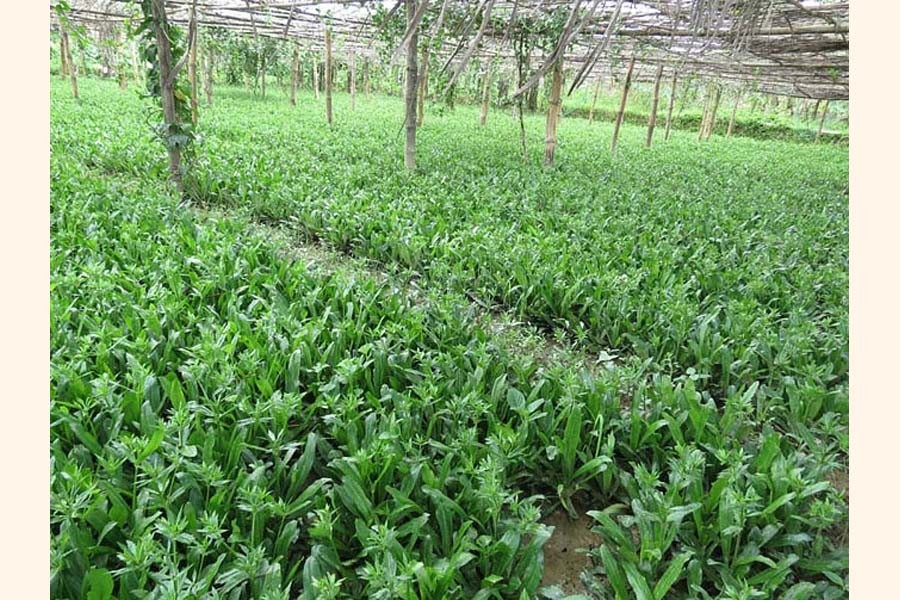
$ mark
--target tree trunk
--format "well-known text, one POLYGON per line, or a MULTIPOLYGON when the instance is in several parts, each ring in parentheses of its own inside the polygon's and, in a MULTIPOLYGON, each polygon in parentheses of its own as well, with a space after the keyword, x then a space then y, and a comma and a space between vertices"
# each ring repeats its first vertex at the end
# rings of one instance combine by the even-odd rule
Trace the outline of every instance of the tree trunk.
POLYGON ((556 132, 559 119, 561 104, 561 90, 563 83, 563 58, 561 55, 554 63, 552 69, 552 83, 550 92, 546 126, 544 162, 545 166, 552 166, 555 158, 555 151, 557 143, 556 132))
POLYGON ((190 14, 190 27, 194 32, 193 39, 189 39, 189 45, 188 72, 191 88, 190 104, 192 125, 196 128, 199 118, 199 86, 198 79, 197 58, 199 38, 197 27, 195 4, 192 7, 190 14))
POLYGON ((659 102, 659 95, 660 87, 663 71, 663 66, 661 63, 657 69, 653 91, 653 95, 651 111, 649 116, 648 129, 646 143, 646 147, 649 148, 652 146, 652 140, 655 127, 659 102))
POLYGON ((617 115, 611 145, 611 153, 615 154, 620 130, 624 117, 625 110, 627 103, 627 99, 631 85, 631 79, 635 62, 635 56, 632 54, 628 67, 622 93, 620 104, 617 115))
MULTIPOLYGON (((418 43, 418 34, 416 30, 410 37, 407 48, 406 101, 406 135, 404 159, 406 168, 412 171, 416 169, 416 135, 417 85, 418 67, 417 63, 418 43)), ((406 0, 407 23, 409 27, 413 26, 416 9, 416 0, 406 0)))
POLYGON ((602 81, 602 77, 598 77, 595 87, 591 105, 589 112, 589 124, 594 120, 594 115, 596 106, 599 96, 601 88, 602 81))
MULTIPOLYGON (((164 0, 151 0, 151 7, 154 27, 157 44, 159 77, 161 100, 166 128, 177 126, 179 122, 173 90, 176 75, 173 71, 171 46, 169 38, 166 32, 167 26, 167 18, 164 4, 164 0)), ((180 195, 183 193, 183 189, 181 169, 181 152, 179 148, 171 144, 166 139, 166 146, 169 158, 169 165, 170 175, 180 195)))
POLYGON ((711 137, 716 125, 717 111, 720 103, 721 95, 721 87, 716 86, 716 93, 714 98, 713 105, 709 121, 707 125, 707 130, 705 139, 708 141, 711 137))
POLYGON ((674 107, 676 94, 677 78, 678 75, 676 71, 673 75, 670 93, 669 104, 667 113, 664 140, 668 140, 669 139, 672 122, 672 115, 674 107))
POLYGON ((490 96, 491 74, 492 66, 489 58, 483 78, 482 95, 481 109, 480 124, 482 127, 486 126, 486 121, 490 103, 490 96))
POLYGON ((420 66, 417 82, 418 86, 417 99, 417 128, 422 126, 424 122, 424 101, 426 96, 428 79, 427 71, 429 62, 430 50, 431 45, 430 40, 426 40, 422 53, 422 63, 420 66))
POLYGON ((742 94, 739 92, 735 100, 732 112, 730 117, 726 135, 726 138, 730 138, 732 133, 736 115, 736 113, 740 103, 742 94))
POLYGON ((326 110, 326 119, 328 124, 331 124, 333 120, 332 103, 332 43, 330 26, 325 29, 325 71, 324 76, 325 82, 326 110))
POLYGON ((290 95, 290 103, 292 106, 296 106, 296 95, 299 77, 299 47, 295 45, 294 47, 292 61, 292 75, 290 95))
POLYGON ((66 61, 73 91, 73 95, 75 99, 79 98, 77 75, 77 66, 74 61, 71 52, 70 39, 67 31, 61 25, 61 34, 63 38, 66 54, 66 61))
POLYGON ((829 107, 830 101, 826 100, 824 106, 819 123, 818 129, 815 140, 815 143, 819 143, 822 134, 824 129, 824 125, 828 111, 829 107))

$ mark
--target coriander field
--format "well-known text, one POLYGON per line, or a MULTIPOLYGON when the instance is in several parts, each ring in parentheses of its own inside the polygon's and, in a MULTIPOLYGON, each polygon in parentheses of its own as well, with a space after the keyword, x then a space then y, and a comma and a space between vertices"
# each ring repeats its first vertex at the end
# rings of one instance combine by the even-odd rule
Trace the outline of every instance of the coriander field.
POLYGON ((541 166, 545 116, 525 115, 528 162, 523 162, 518 119, 511 110, 494 109, 480 128, 477 106, 425 104, 415 173, 403 169, 403 99, 384 95, 334 95, 334 124, 324 123, 324 100, 301 88, 294 107, 274 84, 264 100, 239 87, 221 87, 203 112, 182 199, 167 182, 166 151, 148 127, 149 100, 109 79, 81 78, 79 101, 56 76, 51 82, 51 507, 51 596, 58 598, 242 598, 517 599, 536 598, 835 599, 848 597, 848 147, 718 136, 701 145, 695 131, 675 129, 647 150, 644 127, 624 123, 616 155, 608 152, 614 124, 562 114, 554 167, 541 166), (567 547, 584 565, 576 582, 558 580, 553 571, 562 528, 548 524, 572 516, 595 541, 587 548, 567 547))

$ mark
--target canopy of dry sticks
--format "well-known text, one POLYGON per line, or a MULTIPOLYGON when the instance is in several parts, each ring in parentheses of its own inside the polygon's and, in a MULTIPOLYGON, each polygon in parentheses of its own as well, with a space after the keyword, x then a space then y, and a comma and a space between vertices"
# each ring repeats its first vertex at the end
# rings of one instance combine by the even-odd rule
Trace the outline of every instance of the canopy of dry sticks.
MULTIPOLYGON (((451 74, 462 72, 473 58, 499 60, 512 71, 515 59, 512 41, 536 21, 556 18, 562 25, 554 45, 534 49, 530 59, 534 75, 517 92, 525 92, 561 57, 573 78, 567 84, 571 90, 600 77, 619 77, 632 57, 636 60, 634 75, 638 80, 653 80, 661 66, 665 78, 677 73, 680 78, 692 77, 760 92, 815 99, 849 100, 849 2, 818 0, 417 0, 414 7, 422 13, 413 26, 427 23, 419 33, 440 40, 440 53, 451 74)), ((324 29, 328 25, 345 48, 373 57, 379 48, 396 57, 407 35, 394 41, 395 48, 388 48, 377 14, 392 16, 405 25, 405 0, 166 0, 170 21, 186 25, 193 4, 201 26, 221 27, 253 35, 291 40, 307 48, 318 49, 322 44, 324 29)), ((132 0, 74 0, 71 17, 91 27, 123 21, 135 12, 132 0)))

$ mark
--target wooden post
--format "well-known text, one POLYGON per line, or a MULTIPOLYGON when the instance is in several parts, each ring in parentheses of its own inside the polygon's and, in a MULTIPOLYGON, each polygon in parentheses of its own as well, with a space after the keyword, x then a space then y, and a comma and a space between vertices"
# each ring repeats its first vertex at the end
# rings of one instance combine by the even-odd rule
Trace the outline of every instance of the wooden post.
POLYGON ((131 46, 131 58, 134 77, 136 84, 140 84, 143 82, 143 78, 142 73, 140 69, 140 63, 138 55, 137 43, 132 39, 131 46))
POLYGON ((676 71, 673 75, 670 93, 669 104, 667 114, 664 141, 669 139, 672 121, 672 116, 675 102, 677 79, 678 75, 676 71))
POLYGON ((207 45, 206 52, 203 53, 206 69, 206 75, 203 80, 204 89, 208 106, 212 106, 213 102, 213 86, 215 59, 215 51, 207 45))
POLYGON ((266 96, 266 74, 267 72, 266 55, 265 51, 262 51, 260 59, 260 66, 261 88, 261 96, 264 100, 266 96))
POLYGON ((592 122, 594 118, 595 109, 599 96, 601 88, 602 77, 598 76, 597 82, 596 82, 592 101, 589 112, 589 123, 593 123, 592 122))
POLYGON ((732 112, 730 118, 726 134, 726 138, 730 138, 732 133, 736 115, 737 110, 741 101, 742 93, 738 92, 737 96, 736 96, 732 112))
POLYGON ((370 71, 369 61, 367 57, 363 64, 363 79, 364 91, 367 101, 371 100, 370 99, 370 94, 371 90, 370 83, 370 76, 369 69, 370 71))
POLYGON ((624 117, 625 110, 627 103, 627 99, 631 84, 631 79, 635 62, 634 54, 630 59, 623 88, 620 104, 617 115, 611 145, 611 153, 615 154, 620 130, 624 117))
POLYGON ((352 48, 350 49, 349 64, 350 90, 351 110, 355 110, 356 90, 356 67, 355 50, 352 48))
POLYGON ((707 86, 706 94, 703 113, 698 134, 697 141, 702 141, 704 136, 709 115, 711 100, 712 96, 711 87, 707 86))
POLYGON ((426 39, 422 53, 422 63, 420 66, 417 82, 418 86, 417 97, 417 128, 422 126, 424 122, 424 102, 427 91, 428 77, 427 73, 429 61, 431 42, 426 39))
POLYGON ((68 75, 68 66, 66 54, 67 53, 65 41, 65 37, 63 34, 63 28, 61 24, 59 29, 60 45, 60 79, 65 80, 68 75))
MULTIPOLYGON (((409 40, 407 50, 406 96, 405 100, 406 110, 406 135, 404 159, 406 168, 412 171, 416 169, 416 135, 417 85, 418 67, 417 63, 418 43, 418 32, 414 31, 409 40)), ((407 26, 414 27, 414 17, 416 10, 416 0, 406 0, 407 26)))
POLYGON ((319 69, 318 61, 314 59, 313 62, 313 86, 315 98, 318 100, 320 96, 319 69))
POLYGON ((60 27, 65 46, 66 60, 70 77, 74 98, 78 100, 79 96, 77 77, 77 66, 72 56, 71 50, 70 39, 68 35, 68 31, 61 25, 60 27))
POLYGON ((659 102, 659 95, 661 80, 663 72, 663 64, 658 65, 658 66, 654 84, 652 105, 649 117, 648 128, 646 143, 646 147, 649 148, 652 146, 652 140, 655 127, 659 102))
POLYGON ((325 71, 324 76, 325 82, 326 110, 326 119, 328 124, 331 124, 333 120, 332 103, 332 43, 330 26, 325 28, 325 71))
POLYGON ((483 77, 482 96, 480 124, 483 128, 486 124, 486 122, 490 101, 490 94, 491 74, 492 66, 489 58, 483 77))
MULTIPOLYGON (((177 72, 173 71, 172 56, 170 41, 167 32, 167 19, 164 0, 151 0, 151 8, 157 45, 159 78, 161 99, 166 128, 179 124, 174 95, 174 86, 177 72)), ((176 146, 166 143, 169 160, 170 175, 180 195, 183 191, 181 168, 181 150, 176 146)))
POLYGON ((545 166, 552 166, 555 158, 555 151, 557 143, 556 134, 561 105, 561 90, 563 82, 563 58, 561 55, 554 63, 552 69, 552 79, 546 125, 544 162, 545 166))
POLYGON ((721 95, 721 87, 717 86, 710 118, 707 125, 707 130, 705 138, 706 140, 710 139, 716 124, 717 111, 720 103, 721 95))
POLYGON ((821 136, 823 132, 825 122, 829 107, 830 101, 826 100, 821 116, 818 129, 815 140, 815 143, 819 143, 821 136))
POLYGON ((296 95, 299 78, 299 68, 300 64, 299 55, 299 47, 295 44, 293 49, 292 66, 292 74, 290 98, 290 104, 294 107, 296 104, 296 95))
POLYGON ((189 49, 188 72, 191 88, 190 104, 192 125, 196 128, 199 118, 199 91, 197 61, 197 57, 199 37, 197 26, 196 11, 196 2, 193 2, 190 14, 190 28, 193 32, 193 37, 189 41, 190 46, 189 49))
POLYGON ((818 118, 819 114, 819 108, 821 104, 821 99, 817 99, 814 106, 811 119, 814 121, 818 118))

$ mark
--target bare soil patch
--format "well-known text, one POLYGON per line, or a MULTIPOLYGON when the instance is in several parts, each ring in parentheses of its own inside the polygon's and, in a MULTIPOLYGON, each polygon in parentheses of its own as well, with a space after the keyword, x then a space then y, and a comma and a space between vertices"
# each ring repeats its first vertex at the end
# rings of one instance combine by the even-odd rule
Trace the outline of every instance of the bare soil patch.
POLYGON ((551 586, 558 585, 568 595, 589 593, 580 578, 580 574, 591 567, 592 563, 587 551, 600 545, 601 539, 599 535, 590 530, 594 523, 588 515, 581 513, 578 519, 573 520, 564 509, 559 509, 549 516, 543 523, 554 527, 553 534, 543 547, 544 557, 544 574, 541 586, 551 586))

